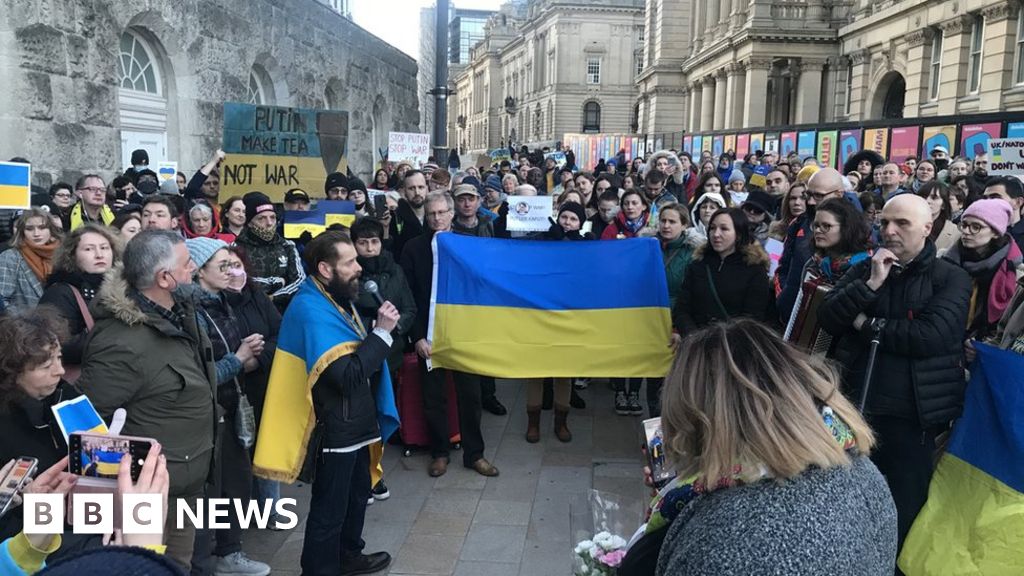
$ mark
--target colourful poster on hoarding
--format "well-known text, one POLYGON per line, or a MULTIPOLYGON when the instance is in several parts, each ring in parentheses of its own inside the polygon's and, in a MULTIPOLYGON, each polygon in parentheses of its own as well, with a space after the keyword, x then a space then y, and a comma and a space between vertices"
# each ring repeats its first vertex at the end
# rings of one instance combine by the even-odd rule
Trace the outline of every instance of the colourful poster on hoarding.
POLYGON ((816 132, 814 131, 805 131, 799 133, 797 139, 797 152, 801 159, 811 156, 815 156, 816 132))
POLYGON ((984 124, 976 124, 964 125, 961 127, 960 154, 968 158, 972 159, 979 154, 987 153, 988 149, 988 140, 1000 137, 1001 123, 986 123, 984 124))
POLYGON ((829 167, 834 168, 836 163, 838 147, 838 132, 834 130, 832 131, 826 131, 818 132, 817 137, 817 157, 820 165, 824 167, 829 167))
POLYGON ((693 138, 693 147, 692 156, 699 157, 703 150, 704 137, 701 135, 695 135, 693 138))
POLYGON ((282 202, 286 190, 296 188, 312 191, 321 189, 328 173, 338 172, 345 173, 348 165, 347 153, 349 118, 347 111, 281 107, 227 102, 223 104, 223 148, 227 156, 220 169, 222 192, 225 196, 240 195, 255 190, 264 191, 273 201, 282 202))
POLYGON ((725 151, 735 154, 736 150, 736 137, 735 133, 730 135, 725 135, 724 140, 723 147, 725 151))
POLYGON ((760 150, 764 150, 764 133, 759 133, 755 134, 750 134, 750 148, 749 152, 754 153, 760 150))
POLYGON ((876 151, 884 158, 888 158, 888 128, 875 128, 864 130, 863 148, 876 151))
POLYGON ((840 132, 839 137, 839 155, 837 167, 842 169, 848 159, 861 150, 861 144, 862 130, 857 129, 855 130, 845 130, 840 132))
POLYGON ((722 135, 717 135, 713 137, 712 151, 713 157, 720 157, 724 150, 723 146, 724 144, 724 140, 722 135))
POLYGON ((765 148, 764 148, 766 152, 772 152, 777 154, 779 152, 780 140, 780 135, 777 131, 773 133, 766 133, 764 143, 765 148))
POLYGON ((683 149, 692 155, 692 143, 693 137, 690 135, 688 135, 683 137, 683 149))
POLYGON ((907 157, 916 155, 918 150, 920 129, 920 126, 911 126, 907 127, 895 127, 891 129, 889 159, 894 162, 899 163, 903 163, 907 157))
POLYGON ((920 157, 925 158, 930 155, 930 151, 937 146, 942 146, 946 148, 950 157, 954 156, 956 152, 954 148, 956 132, 956 125, 944 125, 942 126, 926 126, 923 128, 922 143, 920 157))
POLYGON ((646 142, 643 138, 633 135, 603 135, 581 134, 565 134, 562 140, 563 148, 573 150, 576 158, 576 166, 586 170, 592 169, 602 157, 606 160, 613 159, 620 150, 624 150, 627 161, 643 154, 646 142))
POLYGON ((736 153, 738 158, 741 158, 750 152, 750 134, 737 134, 736 153))
POLYGON ((1007 131, 1006 138, 1024 138, 1024 122, 1012 122, 1007 124, 1007 131))
POLYGON ((797 150, 797 132, 785 132, 781 134, 780 151, 781 156, 787 156, 792 152, 797 150))

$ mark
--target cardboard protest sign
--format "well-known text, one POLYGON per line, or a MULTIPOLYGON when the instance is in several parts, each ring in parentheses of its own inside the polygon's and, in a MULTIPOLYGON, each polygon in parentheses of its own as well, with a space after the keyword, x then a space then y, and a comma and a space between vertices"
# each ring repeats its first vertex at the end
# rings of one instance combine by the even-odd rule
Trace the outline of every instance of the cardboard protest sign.
POLYGON ((429 134, 389 132, 388 150, 387 157, 389 162, 408 162, 419 167, 427 162, 430 154, 430 138, 429 134))
POLYGON ((991 155, 989 168, 988 172, 990 176, 1015 176, 1024 175, 1024 138, 1004 138, 1000 139, 989 139, 988 144, 991 155))
POLYGON ((311 211, 285 211, 283 231, 286 239, 298 239, 304 232, 308 232, 315 237, 334 224, 339 224, 347 228, 355 222, 355 205, 352 201, 320 200, 311 211))
POLYGON ((492 164, 499 164, 504 161, 511 161, 511 155, 508 148, 498 148, 489 151, 488 153, 490 160, 492 164))
POLYGON ((567 161, 565 153, 561 151, 554 152, 549 152, 544 155, 545 161, 549 159, 553 159, 557 167, 560 168, 564 167, 567 161))
POLYGON ((0 208, 9 209, 25 209, 31 206, 31 168, 29 164, 10 162, 0 162, 0 208))
POLYGON ((322 189, 328 173, 347 171, 348 162, 347 155, 349 116, 347 111, 280 107, 225 102, 223 148, 227 156, 221 167, 222 194, 227 196, 244 194, 255 189, 266 193, 274 202, 281 202, 286 191, 293 188, 301 188, 308 191, 322 189))
POLYGON ((162 161, 158 163, 157 173, 160 182, 175 179, 178 170, 178 166, 177 162, 167 161, 162 161))
POLYGON ((509 196, 507 199, 509 208, 507 218, 507 231, 546 231, 550 228, 553 209, 552 198, 548 196, 509 196))

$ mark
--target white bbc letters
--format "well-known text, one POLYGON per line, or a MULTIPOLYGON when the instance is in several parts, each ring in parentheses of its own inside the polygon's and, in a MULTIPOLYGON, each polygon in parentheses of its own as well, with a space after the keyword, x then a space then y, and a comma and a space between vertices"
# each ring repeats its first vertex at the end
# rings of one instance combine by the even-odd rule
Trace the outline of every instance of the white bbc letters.
POLYGON ((73 529, 75 533, 86 534, 111 534, 114 530, 114 507, 113 494, 91 493, 76 493, 72 499, 72 511, 73 529))
POLYGON ((122 499, 122 525, 124 534, 161 534, 164 526, 164 508, 162 494, 125 494, 122 499))
POLYGON ((23 493, 23 533, 28 534, 62 534, 64 530, 64 494, 45 494, 23 493))

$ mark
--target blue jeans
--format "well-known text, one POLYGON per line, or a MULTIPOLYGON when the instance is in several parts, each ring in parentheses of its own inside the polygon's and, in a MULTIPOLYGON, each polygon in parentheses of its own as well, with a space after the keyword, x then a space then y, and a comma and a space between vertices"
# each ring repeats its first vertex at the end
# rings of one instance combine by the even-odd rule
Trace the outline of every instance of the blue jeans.
POLYGON ((361 537, 364 524, 368 496, 370 492, 369 451, 366 446, 354 452, 344 453, 322 453, 318 456, 309 513, 307 519, 301 561, 303 576, 325 575, 335 576, 340 573, 346 559, 360 554, 365 545, 361 537))

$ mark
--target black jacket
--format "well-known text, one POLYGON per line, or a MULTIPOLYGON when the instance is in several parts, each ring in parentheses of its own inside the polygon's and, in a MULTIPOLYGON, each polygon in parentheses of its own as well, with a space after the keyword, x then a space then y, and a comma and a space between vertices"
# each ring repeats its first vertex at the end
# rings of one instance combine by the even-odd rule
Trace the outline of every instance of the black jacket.
POLYGON ((770 302, 768 274, 770 260, 763 248, 756 242, 736 251, 723 259, 707 245, 698 249, 691 264, 687 268, 683 284, 673 311, 673 327, 683 335, 714 322, 742 316, 765 321, 770 302), (714 297, 709 278, 713 281, 718 300, 714 297), (722 306, 728 317, 723 314, 722 306))
POLYGON ((812 245, 813 232, 811 228, 814 218, 814 210, 810 208, 806 212, 796 219, 788 228, 783 251, 776 274, 781 291, 777 300, 778 313, 783 324, 788 322, 802 283, 801 271, 803 266, 813 254, 812 245))
POLYGON ((86 323, 71 286, 77 288, 87 306, 91 303, 101 286, 103 276, 99 274, 73 273, 56 272, 48 278, 47 286, 38 305, 48 305, 54 308, 68 324, 68 339, 62 343, 62 360, 65 365, 81 365, 87 336, 86 323))
POLYGON ((268 296, 251 283, 247 283, 240 293, 225 291, 224 293, 234 313, 242 335, 247 336, 256 332, 264 336, 264 351, 256 358, 260 368, 252 372, 245 374, 243 387, 250 402, 253 406, 258 423, 261 415, 272 363, 276 348, 281 321, 281 315, 268 296))
MULTIPOLYGON (((391 334, 394 339, 388 359, 392 371, 397 370, 401 365, 403 351, 406 338, 414 323, 418 310, 408 283, 402 269, 387 252, 382 252, 379 256, 371 258, 358 257, 358 262, 362 268, 361 282, 374 281, 377 285, 381 298, 394 304, 400 313, 399 322, 391 334)), ((354 305, 365 327, 369 330, 377 316, 379 306, 372 296, 362 290, 354 305)))
POLYGON ((409 334, 410 340, 414 343, 427 337, 428 331, 430 300, 432 287, 433 263, 433 257, 431 244, 434 234, 431 230, 411 240, 403 251, 399 261, 409 285, 417 310, 421 311, 416 316, 409 334))
POLYGON ((413 239, 423 234, 427 229, 425 225, 414 212, 410 204, 404 198, 399 200, 397 208, 392 218, 388 235, 393 239, 392 252, 396 260, 401 261, 401 256, 405 245, 413 239))
POLYGON ((314 407, 318 421, 324 426, 323 448, 345 448, 357 445, 380 436, 376 415, 376 406, 371 382, 379 382, 378 374, 389 352, 389 347, 379 336, 370 333, 353 353, 342 356, 330 364, 319 377, 313 388, 314 407))
POLYGON ((840 340, 836 347, 835 359, 844 367, 844 391, 855 399, 860 397, 872 334, 871 322, 865 322, 859 333, 852 326, 857 314, 864 313, 869 319, 884 318, 887 322, 883 330, 866 407, 866 413, 901 417, 917 421, 923 427, 944 426, 961 414, 965 387, 963 345, 971 286, 970 278, 964 270, 949 262, 937 258, 934 242, 928 240, 922 253, 897 276, 891 275, 876 293, 867 286, 871 268, 870 259, 853 266, 826 297, 818 311, 818 320, 822 328, 840 340))

